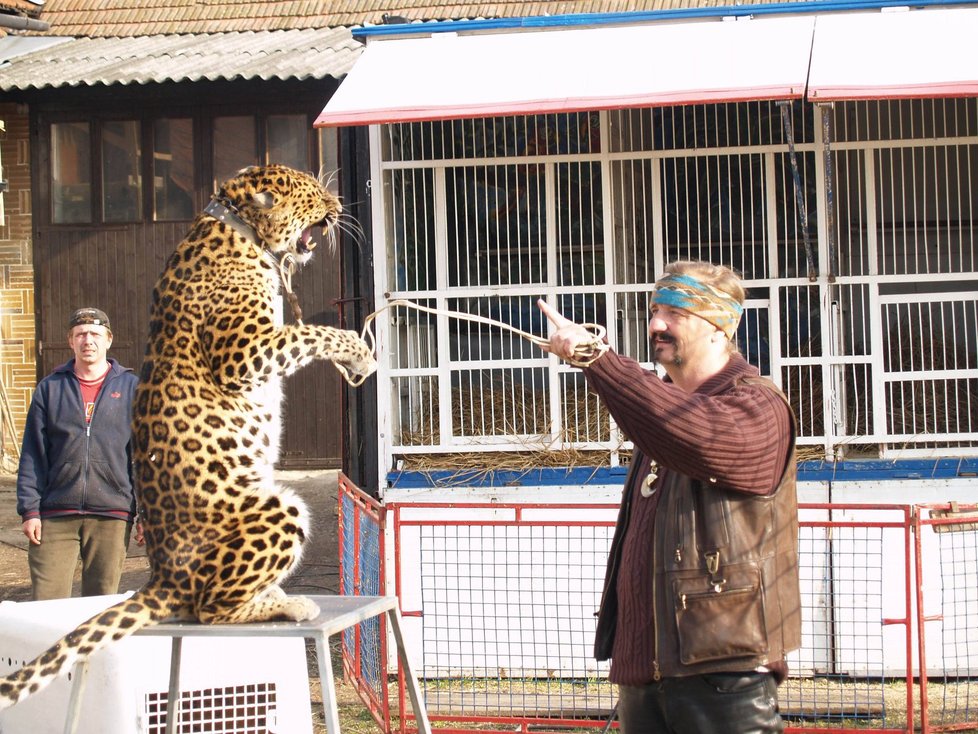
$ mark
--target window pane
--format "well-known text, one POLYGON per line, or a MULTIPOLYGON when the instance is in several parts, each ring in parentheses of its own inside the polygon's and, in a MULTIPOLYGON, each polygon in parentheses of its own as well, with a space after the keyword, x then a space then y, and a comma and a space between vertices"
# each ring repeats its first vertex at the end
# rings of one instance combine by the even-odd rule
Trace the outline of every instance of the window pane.
POLYGON ((215 189, 241 169, 258 163, 254 117, 248 116, 239 117, 223 117, 214 119, 214 141, 213 145, 214 161, 215 189))
POLYGON ((193 146, 193 122, 189 119, 162 119, 156 121, 154 127, 153 173, 154 181, 154 207, 156 220, 188 220, 193 218, 195 209, 193 200, 195 164, 193 146))
POLYGON ((269 117, 267 121, 267 132, 268 140, 267 163, 272 164, 282 164, 305 172, 309 168, 308 155, 308 133, 305 115, 280 115, 269 117))
POLYGON ((91 209, 91 138, 89 124, 84 122, 51 124, 52 219, 53 223, 88 223, 92 221, 91 209))
POLYGON ((126 222, 140 220, 141 183, 140 168, 140 127, 137 121, 105 122, 102 128, 102 158, 103 218, 105 222, 126 222))

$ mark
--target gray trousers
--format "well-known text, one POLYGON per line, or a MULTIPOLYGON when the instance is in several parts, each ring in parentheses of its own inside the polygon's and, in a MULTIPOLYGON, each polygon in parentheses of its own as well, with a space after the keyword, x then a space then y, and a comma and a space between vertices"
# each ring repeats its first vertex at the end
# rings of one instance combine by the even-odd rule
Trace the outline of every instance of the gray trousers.
POLYGON ((669 678, 644 686, 619 686, 619 720, 621 734, 775 734, 783 731, 777 700, 777 684, 771 674, 760 672, 719 673, 669 678))
POLYGON ((40 545, 29 544, 28 559, 34 600, 50 600, 70 597, 76 568, 80 558, 82 573, 82 597, 117 593, 131 533, 132 523, 117 519, 92 515, 82 515, 46 519, 42 520, 40 545))

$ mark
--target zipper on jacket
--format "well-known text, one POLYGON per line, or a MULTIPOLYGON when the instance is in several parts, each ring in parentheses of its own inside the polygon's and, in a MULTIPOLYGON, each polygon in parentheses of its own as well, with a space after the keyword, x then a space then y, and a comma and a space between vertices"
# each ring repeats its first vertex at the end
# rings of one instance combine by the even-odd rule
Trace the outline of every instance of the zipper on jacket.
MULTIPOLYGON (((87 504, 87 499, 89 478, 91 461, 91 442, 90 438, 91 434, 91 423, 87 418, 84 397, 81 388, 81 384, 77 375, 73 375, 75 382, 75 386, 79 399, 81 410, 82 418, 85 422, 85 462, 84 471, 82 477, 82 498, 78 510, 84 510, 87 504)), ((94 405, 92 418, 94 418, 94 405)))
MULTIPOLYGON (((682 562, 682 554, 683 540, 687 535, 687 523, 689 520, 689 515, 680 511, 677 519, 678 527, 678 531, 676 536, 677 540, 677 544, 674 551, 674 557, 677 565, 682 562)), ((692 521, 692 528, 694 532, 697 526, 694 518, 692 521)), ((681 510, 686 508, 680 508, 681 510)))
MULTIPOLYGON (((100 388, 93 407, 91 418, 86 420, 86 463, 84 476, 83 504, 81 509, 87 506, 88 498, 88 491, 91 473, 91 426, 95 418, 104 395, 107 391, 108 385, 112 378, 112 369, 111 363, 100 388)), ((85 409, 84 400, 82 398, 82 405, 83 415, 85 409)), ((80 381, 78 384, 79 395, 81 396, 80 381)))
MULTIPOLYGON (((86 421, 86 464, 84 476, 83 505, 79 509, 83 511, 87 505, 88 501, 88 493, 91 471, 91 425, 90 421, 86 421)), ((94 418, 94 409, 93 414, 92 418, 94 418)))

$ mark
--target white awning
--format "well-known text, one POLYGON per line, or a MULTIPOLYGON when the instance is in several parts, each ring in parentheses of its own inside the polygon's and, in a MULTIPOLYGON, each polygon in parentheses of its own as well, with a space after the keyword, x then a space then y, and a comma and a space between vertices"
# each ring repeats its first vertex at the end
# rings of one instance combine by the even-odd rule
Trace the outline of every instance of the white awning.
POLYGON ((816 23, 807 96, 814 102, 835 100, 977 96, 978 90, 978 8, 963 8, 829 15, 819 16, 816 23))
POLYGON ((426 38, 372 41, 315 122, 316 127, 492 116, 752 100, 801 98, 804 94, 815 18, 796 16, 596 28, 473 35, 438 33, 426 38))

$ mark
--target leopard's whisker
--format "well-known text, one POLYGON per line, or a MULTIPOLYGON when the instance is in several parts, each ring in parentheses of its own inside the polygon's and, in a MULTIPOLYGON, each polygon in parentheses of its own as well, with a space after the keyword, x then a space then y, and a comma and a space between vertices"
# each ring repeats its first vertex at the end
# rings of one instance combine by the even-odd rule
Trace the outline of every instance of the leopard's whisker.
POLYGON ((340 216, 333 228, 345 233, 351 238, 358 247, 362 246, 366 239, 364 230, 358 221, 344 212, 340 216))

